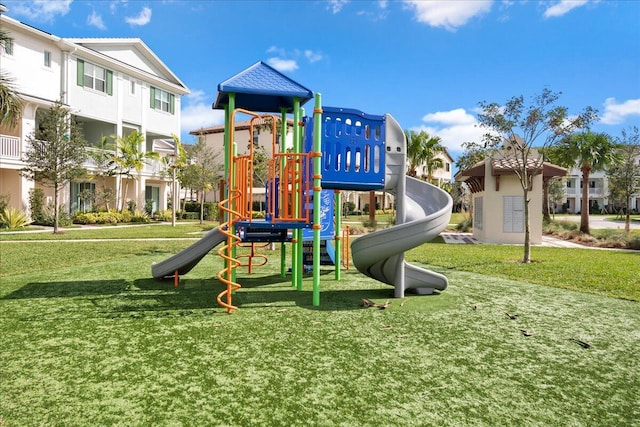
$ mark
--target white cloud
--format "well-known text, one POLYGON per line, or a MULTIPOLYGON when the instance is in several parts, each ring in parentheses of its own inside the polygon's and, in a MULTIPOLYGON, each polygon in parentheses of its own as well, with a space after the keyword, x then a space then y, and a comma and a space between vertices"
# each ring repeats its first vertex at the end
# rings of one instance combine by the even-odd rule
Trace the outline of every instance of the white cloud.
POLYGON ((187 134, 192 131, 202 128, 210 127, 224 123, 224 110, 213 110, 212 105, 215 99, 208 99, 205 93, 200 90, 195 90, 190 94, 183 97, 182 99, 185 105, 181 108, 181 130, 183 134, 187 134))
POLYGON ((544 13, 544 18, 557 17, 564 15, 574 9, 583 6, 588 3, 588 0, 561 0, 553 5, 547 8, 544 13))
POLYGON ((110 12, 113 14, 115 14, 116 13, 119 6, 122 5, 126 7, 127 5, 127 0, 112 0, 109 5, 110 12))
POLYGON ((357 6, 365 6, 369 8, 356 11, 356 15, 360 16, 364 16, 375 22, 380 21, 386 19, 389 14, 388 5, 388 0, 380 0, 376 3, 372 2, 359 2, 357 6))
POLYGON ((131 17, 126 17, 125 22, 131 25, 136 26, 143 26, 147 24, 151 21, 152 10, 148 7, 144 7, 138 15, 139 16, 131 17))
POLYGON ((273 45, 266 49, 266 53, 272 55, 267 61, 268 64, 279 71, 284 72, 289 72, 297 70, 299 67, 299 60, 305 59, 310 63, 314 63, 324 59, 324 55, 319 51, 294 49, 290 51, 273 45))
POLYGON ((452 110, 425 114, 422 119, 425 124, 411 129, 418 132, 422 130, 432 135, 439 136, 443 145, 449 150, 453 152, 462 152, 462 143, 472 141, 479 142, 486 130, 479 127, 475 117, 462 108, 452 110))
POLYGON ((450 31, 454 31, 465 24, 472 18, 488 12, 492 6, 493 0, 462 0, 458 1, 440 0, 429 1, 413 0, 404 0, 404 2, 409 8, 414 10, 416 19, 420 22, 425 23, 433 27, 439 27, 444 28, 450 31))
POLYGON ((87 24, 93 26, 94 26, 102 30, 103 30, 107 29, 102 19, 102 16, 97 13, 94 10, 87 18, 87 24))
POLYGON ((342 9, 350 0, 329 0, 328 3, 327 9, 332 11, 333 15, 339 13, 342 9))
POLYGON ((604 124, 611 125, 621 124, 626 120, 627 116, 636 115, 640 115, 640 99, 632 99, 619 103, 613 97, 605 99, 604 105, 604 113, 600 119, 600 122, 604 124))
POLYGON ((294 71, 299 68, 297 63, 295 60, 278 58, 276 56, 271 58, 267 59, 267 63, 274 68, 279 71, 283 72, 294 71))
POLYGON ((31 2, 22 2, 11 5, 11 11, 12 15, 29 17, 28 18, 37 22, 51 22, 57 15, 64 16, 69 12, 73 0, 36 0, 31 2))
POLYGON ((319 61, 323 59, 323 55, 319 52, 315 52, 311 50, 305 50, 304 53, 305 57, 309 60, 310 63, 313 63, 319 61))
POLYGON ((281 48, 278 47, 273 45, 274 46, 270 46, 266 51, 266 53, 273 54, 275 54, 279 56, 284 56, 287 54, 286 53, 285 49, 281 48))
POLYGON ((424 116, 422 120, 426 122, 436 122, 444 124, 454 125, 458 125, 475 124, 476 120, 474 116, 466 112, 466 110, 462 108, 458 108, 450 111, 443 112, 429 113, 424 116))

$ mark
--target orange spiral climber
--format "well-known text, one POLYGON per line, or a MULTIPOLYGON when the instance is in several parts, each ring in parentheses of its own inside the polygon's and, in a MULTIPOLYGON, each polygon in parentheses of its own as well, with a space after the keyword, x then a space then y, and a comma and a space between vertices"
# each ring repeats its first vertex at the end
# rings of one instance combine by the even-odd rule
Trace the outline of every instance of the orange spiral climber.
POLYGON ((225 260, 225 268, 219 271, 217 278, 226 285, 226 289, 219 293, 217 297, 218 304, 226 309, 229 314, 238 308, 232 304, 232 293, 242 286, 230 279, 233 277, 233 271, 240 265, 240 261, 232 257, 233 248, 240 244, 241 238, 234 234, 234 224, 240 216, 240 213, 230 208, 231 203, 240 197, 239 191, 235 190, 229 192, 229 198, 222 201, 219 206, 222 210, 228 214, 228 220, 219 226, 220 231, 227 237, 226 243, 218 250, 217 254, 225 260))

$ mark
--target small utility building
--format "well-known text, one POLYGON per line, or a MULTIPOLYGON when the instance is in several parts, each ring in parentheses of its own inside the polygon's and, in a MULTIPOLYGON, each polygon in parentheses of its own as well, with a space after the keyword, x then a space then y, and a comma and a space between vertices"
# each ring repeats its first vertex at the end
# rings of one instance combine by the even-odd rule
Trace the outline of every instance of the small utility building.
MULTIPOLYGON (((518 177, 514 171, 517 160, 512 156, 502 151, 476 164, 470 168, 459 172, 455 176, 455 180, 465 182, 469 187, 472 193, 473 225, 473 236, 478 240, 485 243, 518 244, 524 243, 525 226, 523 190, 518 177)), ((540 167, 540 159, 534 155, 528 162, 527 170, 531 174, 535 173, 533 185, 528 194, 529 198, 530 238, 532 244, 542 244, 543 180, 566 175, 566 169, 545 161, 540 167)))

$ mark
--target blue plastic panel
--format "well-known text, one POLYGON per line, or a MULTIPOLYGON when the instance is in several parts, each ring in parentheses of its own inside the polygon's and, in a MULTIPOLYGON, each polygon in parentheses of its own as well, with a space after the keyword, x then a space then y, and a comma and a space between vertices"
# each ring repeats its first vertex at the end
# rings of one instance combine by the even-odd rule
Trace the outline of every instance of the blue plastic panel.
MULTIPOLYGON (((375 190, 384 188, 385 174, 385 116, 369 115, 358 110, 332 107, 323 107, 321 148, 322 152, 322 187, 329 189, 360 190, 375 190)), ((309 120, 305 125, 305 149, 311 151, 313 131, 313 120, 309 120)))
MULTIPOLYGON (((321 222, 320 236, 321 240, 334 239, 335 235, 334 212, 334 190, 321 190, 320 195, 320 224, 321 222)), ((313 228, 307 228, 303 230, 303 240, 313 240, 313 228)))

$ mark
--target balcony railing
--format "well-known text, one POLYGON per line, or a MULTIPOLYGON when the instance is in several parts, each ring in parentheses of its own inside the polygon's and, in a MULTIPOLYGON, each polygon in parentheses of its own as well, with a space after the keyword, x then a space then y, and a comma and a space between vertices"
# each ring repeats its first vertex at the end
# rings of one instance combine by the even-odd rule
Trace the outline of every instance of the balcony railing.
MULTIPOLYGON (((145 159, 142 171, 142 173, 147 174, 158 176, 168 176, 168 172, 166 171, 166 167, 161 160, 145 159)), ((86 149, 89 154, 102 151, 112 156, 116 155, 114 150, 103 150, 99 148, 93 147, 87 147, 86 149)), ((90 156, 85 162, 84 166, 90 169, 96 168, 98 166, 93 158, 90 156)), ((134 176, 137 172, 133 171, 134 176)))
POLYGON ((21 143, 20 138, 12 136, 0 135, 0 157, 7 159, 20 159, 22 150, 21 149, 21 143))

